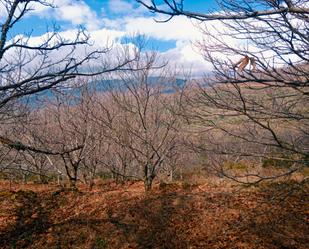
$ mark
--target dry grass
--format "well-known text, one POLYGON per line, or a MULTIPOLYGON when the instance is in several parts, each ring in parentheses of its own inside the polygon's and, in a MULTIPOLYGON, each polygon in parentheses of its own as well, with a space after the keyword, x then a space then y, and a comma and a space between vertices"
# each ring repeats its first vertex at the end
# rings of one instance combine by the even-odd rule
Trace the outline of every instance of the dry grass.
POLYGON ((295 182, 278 183, 257 188, 241 190, 223 185, 214 186, 209 184, 186 186, 181 184, 163 185, 157 184, 152 192, 145 194, 142 183, 134 183, 121 186, 109 182, 100 184, 91 191, 81 186, 80 192, 60 191, 55 186, 35 185, 14 186, 14 190, 8 190, 7 183, 1 183, 0 202, 0 248, 56 248, 110 248, 114 249, 129 248, 249 248, 302 248, 306 249, 309 241, 308 207, 306 201, 308 190, 308 184, 300 186, 295 182))

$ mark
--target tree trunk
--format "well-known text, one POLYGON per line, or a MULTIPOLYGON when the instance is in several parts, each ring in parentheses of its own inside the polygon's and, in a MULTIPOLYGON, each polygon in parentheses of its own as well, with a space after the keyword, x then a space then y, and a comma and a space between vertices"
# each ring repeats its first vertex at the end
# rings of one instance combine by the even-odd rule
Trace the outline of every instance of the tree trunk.
POLYGON ((173 169, 171 169, 170 172, 170 182, 173 182, 173 169))
POLYGON ((73 190, 77 190, 77 185, 76 187, 78 176, 77 172, 78 168, 77 165, 73 165, 73 171, 74 169, 73 174, 75 176, 71 177, 70 178, 70 188, 73 190))
POLYGON ((145 191, 150 191, 152 189, 152 185, 154 177, 152 174, 151 176, 145 177, 144 182, 145 191))
POLYGON ((89 189, 92 190, 92 189, 95 184, 94 180, 95 178, 95 173, 90 173, 89 184, 89 189))
POLYGON ((144 182, 145 191, 150 191, 152 187, 152 181, 149 180, 149 178, 147 179, 145 179, 144 182))
POLYGON ((23 183, 26 184, 27 184, 27 175, 25 173, 23 176, 23 183))
POLYGON ((39 180, 41 184, 48 184, 48 180, 46 176, 42 174, 44 173, 40 172, 39 176, 39 180))
POLYGON ((57 176, 57 182, 58 186, 61 186, 61 175, 59 173, 57 176))
POLYGON ((77 185, 76 187, 77 179, 75 178, 70 178, 69 182, 70 180, 70 188, 73 190, 77 190, 77 185))

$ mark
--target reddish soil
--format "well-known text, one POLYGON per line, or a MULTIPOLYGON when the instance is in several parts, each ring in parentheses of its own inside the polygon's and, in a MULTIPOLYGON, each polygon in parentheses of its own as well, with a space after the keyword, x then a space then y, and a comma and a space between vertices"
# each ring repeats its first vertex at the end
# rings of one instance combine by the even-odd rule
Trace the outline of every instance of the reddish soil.
POLYGON ((179 184, 162 186, 156 185, 154 190, 146 194, 143 189, 143 185, 139 183, 121 186, 110 183, 101 184, 91 191, 81 187, 79 192, 67 191, 60 191, 56 186, 32 185, 14 186, 14 190, 8 190, 8 186, 5 182, 0 184, 0 248, 35 248, 42 249, 71 248, 94 249, 109 248, 113 249, 136 248, 169 248, 173 249, 216 248, 261 248, 274 249, 296 248, 303 249, 308 248, 309 242, 309 231, 308 184, 299 185, 294 182, 276 183, 262 187, 239 190, 240 189, 206 185, 194 186, 183 186, 179 184))

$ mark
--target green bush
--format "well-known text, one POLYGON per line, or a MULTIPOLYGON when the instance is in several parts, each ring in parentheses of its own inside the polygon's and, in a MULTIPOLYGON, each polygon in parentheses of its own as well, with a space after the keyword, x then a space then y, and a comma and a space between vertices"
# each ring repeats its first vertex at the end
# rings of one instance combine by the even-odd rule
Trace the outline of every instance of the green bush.
POLYGON ((302 165, 306 167, 309 167, 309 155, 306 155, 302 158, 301 163, 302 165))
POLYGON ((179 184, 175 182, 171 183, 160 182, 159 185, 159 189, 164 191, 177 190, 179 188, 179 184))
POLYGON ((309 167, 305 167, 301 172, 301 173, 304 177, 308 177, 309 175, 309 167))
POLYGON ((8 174, 4 172, 0 172, 0 180, 7 180, 8 178, 8 174))
POLYGON ((40 183, 40 179, 39 175, 35 174, 30 174, 26 177, 27 179, 27 181, 35 183, 40 183))
POLYGON ((107 241, 103 238, 96 238, 93 246, 93 249, 102 249, 107 248, 107 241))
POLYGON ((224 168, 228 170, 243 171, 249 170, 248 169, 248 164, 244 162, 225 162, 224 164, 224 168))
POLYGON ((11 194, 11 199, 14 200, 22 200, 24 199, 33 200, 37 198, 37 194, 34 191, 30 190, 19 190, 16 192, 12 195, 11 194))
POLYGON ((111 173, 109 172, 100 172, 96 175, 99 175, 97 176, 103 180, 113 179, 111 178, 113 178, 111 173))
POLYGON ((182 183, 182 189, 185 190, 191 190, 197 188, 199 185, 197 183, 193 183, 185 181, 183 182, 182 183))
POLYGON ((285 168, 290 168, 294 163, 294 162, 291 156, 285 155, 281 156, 277 156, 277 158, 269 158, 263 159, 262 163, 262 167, 266 168, 268 167, 285 168))

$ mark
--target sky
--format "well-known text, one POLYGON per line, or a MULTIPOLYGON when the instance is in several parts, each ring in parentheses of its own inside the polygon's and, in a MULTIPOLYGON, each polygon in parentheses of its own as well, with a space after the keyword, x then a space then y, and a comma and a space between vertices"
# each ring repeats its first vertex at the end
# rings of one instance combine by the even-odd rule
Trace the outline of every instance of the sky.
MULTIPOLYGON (((180 67, 190 70, 196 75, 201 75, 210 68, 194 45, 195 42, 203 38, 197 23, 185 17, 176 17, 166 23, 159 23, 154 20, 164 20, 166 17, 156 14, 152 14, 144 7, 140 5, 134 0, 51 0, 57 8, 52 9, 44 6, 33 5, 33 11, 29 12, 24 19, 17 23, 9 35, 9 39, 13 39, 17 35, 22 34, 26 36, 39 37, 43 35, 55 25, 62 32, 68 34, 80 26, 84 27, 89 33, 92 40, 97 46, 102 45, 108 40, 117 43, 121 43, 128 37, 138 33, 145 35, 148 39, 148 49, 152 49, 157 50, 162 57, 167 59, 172 64, 176 64, 180 67)), ((208 10, 215 10, 215 0, 185 0, 185 9, 195 11, 205 12, 208 10)), ((3 17, 3 10, 0 5, 0 22, 3 17)))

